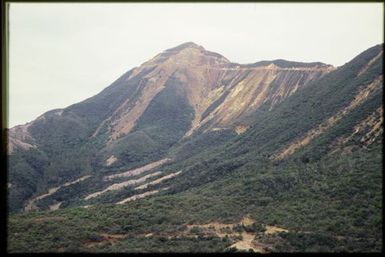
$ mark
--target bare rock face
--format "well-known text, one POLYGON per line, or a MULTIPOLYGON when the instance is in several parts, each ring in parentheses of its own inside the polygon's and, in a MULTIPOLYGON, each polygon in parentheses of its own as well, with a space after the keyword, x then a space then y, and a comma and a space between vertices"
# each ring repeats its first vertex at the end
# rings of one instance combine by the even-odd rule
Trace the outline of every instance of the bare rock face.
POLYGON ((174 97, 185 98, 193 113, 188 128, 183 131, 183 137, 189 137, 202 126, 206 132, 215 129, 233 129, 237 126, 248 127, 244 119, 247 115, 253 112, 263 105, 269 110, 289 96, 309 83, 334 69, 331 65, 319 63, 298 63, 281 60, 260 62, 249 65, 243 65, 232 63, 224 57, 219 54, 208 51, 192 42, 188 42, 174 48, 168 49, 124 75, 112 85, 98 95, 83 102, 62 110, 48 112, 29 124, 10 129, 9 146, 10 154, 17 148, 25 150, 37 147, 33 142, 33 133, 27 132, 30 125, 37 135, 42 126, 48 126, 53 127, 51 123, 66 123, 66 127, 75 126, 83 129, 83 134, 89 134, 92 129, 91 137, 96 137, 102 134, 107 135, 108 144, 134 131, 139 121, 156 97, 160 95, 169 86, 175 91, 174 97), (88 106, 93 98, 98 98, 97 102, 93 101, 93 105, 107 107, 108 113, 99 115, 94 124, 87 124, 86 113, 79 113, 76 106, 88 106), (102 101, 109 101, 104 96, 118 86, 122 88, 113 94, 127 96, 121 97, 114 106, 109 106, 102 101))
MULTIPOLYGON (((186 43, 177 47, 167 50, 135 69, 127 80, 131 80, 149 70, 140 80, 141 86, 137 98, 128 99, 119 106, 113 114, 113 120, 109 116, 100 126, 107 126, 110 142, 130 133, 155 97, 163 91, 171 79, 176 79, 178 83, 177 88, 180 94, 187 98, 189 104, 193 109, 194 115, 189 129, 185 132, 184 137, 190 136, 194 131, 207 124, 206 131, 216 127, 231 128, 236 124, 240 123, 245 116, 259 108, 264 103, 271 109, 286 98, 312 81, 334 69, 332 66, 319 63, 312 65, 307 64, 290 66, 290 62, 286 62, 287 67, 281 67, 271 62, 261 65, 240 65, 231 63, 224 57, 218 54, 207 51, 202 47, 192 43, 186 43)), ((93 135, 96 136, 100 130, 99 126, 93 135)))

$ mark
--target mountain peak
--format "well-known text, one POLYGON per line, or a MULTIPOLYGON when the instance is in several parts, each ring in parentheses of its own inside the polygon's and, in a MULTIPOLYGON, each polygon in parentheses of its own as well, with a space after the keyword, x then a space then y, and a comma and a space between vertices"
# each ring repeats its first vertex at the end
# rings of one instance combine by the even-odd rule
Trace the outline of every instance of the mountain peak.
POLYGON ((204 63, 213 65, 214 64, 226 64, 230 62, 223 56, 219 54, 205 50, 202 46, 198 45, 193 42, 185 42, 175 47, 167 49, 159 54, 149 61, 145 63, 145 66, 150 65, 158 65, 165 62, 174 62, 178 65, 182 65, 182 63, 189 64, 193 64, 193 63, 201 65, 204 63))
POLYGON ((177 46, 166 50, 167 51, 178 51, 183 50, 189 48, 203 50, 205 49, 203 47, 198 45, 193 42, 186 42, 184 43, 183 43, 177 46))

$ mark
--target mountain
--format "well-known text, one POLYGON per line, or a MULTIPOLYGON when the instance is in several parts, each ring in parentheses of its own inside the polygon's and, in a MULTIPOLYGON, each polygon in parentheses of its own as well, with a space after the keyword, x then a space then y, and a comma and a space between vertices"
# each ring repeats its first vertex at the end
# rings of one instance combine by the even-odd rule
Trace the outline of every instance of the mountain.
POLYGON ((257 110, 271 110, 283 100, 298 90, 306 87, 309 83, 334 69, 332 66, 319 63, 299 63, 280 60, 249 65, 240 65, 231 63, 223 56, 207 51, 202 47, 192 43, 186 43, 165 51, 140 66, 129 71, 96 96, 63 109, 49 111, 28 124, 11 128, 9 132, 10 171, 11 195, 11 209, 20 209, 25 201, 33 195, 83 175, 98 173, 108 173, 145 164, 168 156, 172 158, 179 153, 169 154, 171 148, 185 139, 215 131, 223 130, 230 138, 246 131, 253 121, 249 117, 257 110))
POLYGON ((310 63, 292 62, 283 60, 263 61, 247 65, 232 63, 224 57, 190 42, 167 50, 126 73, 97 95, 66 108, 49 111, 30 123, 12 128, 8 131, 9 139, 9 211, 26 213, 12 214, 9 223, 9 240, 11 251, 139 251, 221 251, 227 249, 248 249, 245 244, 256 251, 378 251, 381 247, 381 168, 383 111, 382 107, 383 81, 383 45, 373 46, 339 68, 318 62, 310 63), (36 245, 33 233, 43 234, 43 245, 36 245), (47 210, 36 215, 30 210, 47 210), (70 235, 77 230, 76 240, 70 235))

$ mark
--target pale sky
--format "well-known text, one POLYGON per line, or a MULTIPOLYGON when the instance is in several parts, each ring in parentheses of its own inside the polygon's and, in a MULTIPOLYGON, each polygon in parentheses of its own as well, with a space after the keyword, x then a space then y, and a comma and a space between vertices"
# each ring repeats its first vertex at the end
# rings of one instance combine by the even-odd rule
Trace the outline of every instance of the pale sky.
POLYGON ((343 65, 365 49, 383 42, 383 3, 306 3, 179 3, 136 3, 91 4, 57 3, 52 4, 36 3, 12 3, 10 7, 9 22, 10 26, 9 79, 9 127, 29 122, 45 112, 55 108, 63 108, 97 94, 125 72, 140 65, 162 51, 188 41, 192 41, 208 50, 222 54, 232 62, 243 63, 252 63, 263 60, 284 59, 294 61, 312 62, 319 61, 337 66, 343 65))

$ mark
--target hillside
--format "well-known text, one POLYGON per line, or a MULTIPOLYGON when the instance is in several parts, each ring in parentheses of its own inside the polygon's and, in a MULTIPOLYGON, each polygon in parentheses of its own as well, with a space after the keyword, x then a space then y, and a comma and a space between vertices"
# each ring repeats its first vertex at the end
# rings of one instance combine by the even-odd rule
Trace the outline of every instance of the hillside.
POLYGON ((33 122, 10 129, 9 205, 12 212, 8 225, 9 252, 51 252, 80 251, 101 252, 211 252, 245 250, 251 249, 257 252, 349 251, 356 252, 377 252, 382 250, 382 220, 383 44, 368 49, 338 69, 322 63, 301 63, 282 60, 264 61, 246 65, 236 64, 193 43, 186 43, 165 51, 139 67, 129 71, 98 95, 64 109, 47 112, 33 122))
POLYGON ((214 133, 221 137, 220 141, 213 139, 213 145, 218 144, 224 139, 236 138, 238 134, 244 133, 253 121, 247 118, 262 106, 271 110, 286 98, 328 72, 334 70, 332 66, 320 63, 310 64, 278 61, 256 66, 230 63, 224 56, 208 51, 193 43, 187 43, 165 51, 140 66, 129 71, 96 96, 63 109, 49 111, 30 123, 11 128, 9 134, 11 211, 21 210, 32 197, 44 194, 50 189, 75 180, 83 176, 90 175, 95 188, 89 188, 90 193, 106 185, 98 177, 138 167, 164 158, 177 159, 184 158, 183 150, 173 150, 177 147, 186 148, 185 144, 193 141, 200 136, 207 137, 214 133))

